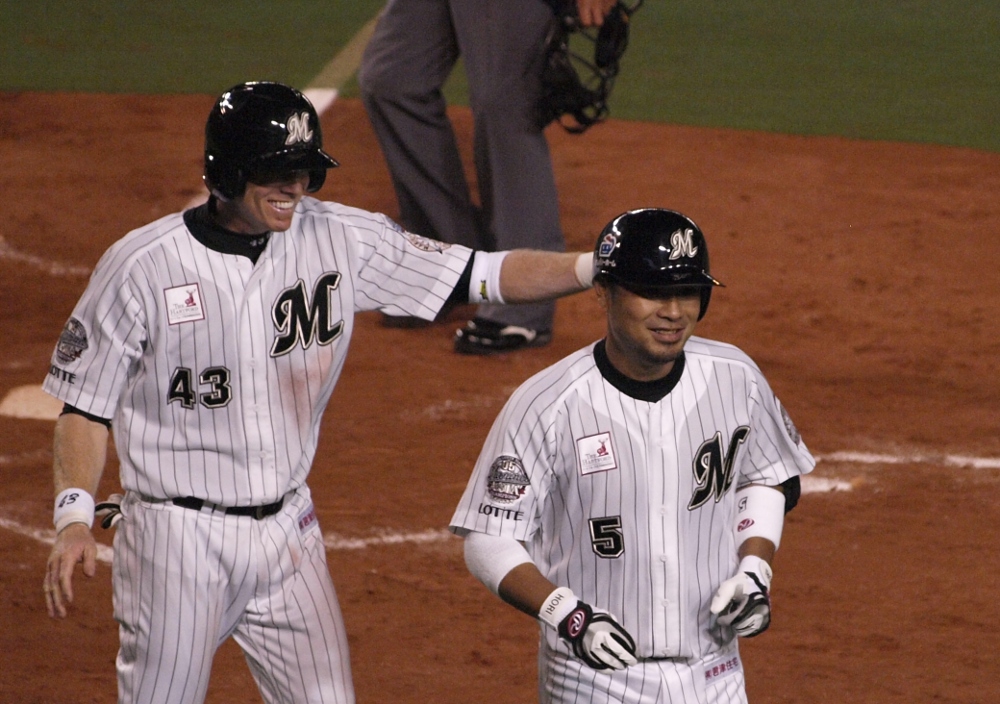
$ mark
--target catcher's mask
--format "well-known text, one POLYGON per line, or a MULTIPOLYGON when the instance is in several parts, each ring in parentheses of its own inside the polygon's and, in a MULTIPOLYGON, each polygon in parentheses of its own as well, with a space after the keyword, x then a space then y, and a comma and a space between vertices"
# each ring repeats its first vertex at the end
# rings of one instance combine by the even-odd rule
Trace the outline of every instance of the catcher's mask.
POLYGON ((205 161, 204 179, 210 190, 227 199, 239 198, 244 192, 247 182, 268 183, 294 171, 309 172, 308 192, 318 191, 325 181, 327 169, 338 166, 338 162, 323 151, 321 130, 317 113, 309 100, 299 91, 286 85, 272 82, 248 82, 232 87, 218 98, 206 122, 205 161))
POLYGON ((546 39, 545 60, 542 75, 542 93, 536 107, 536 122, 542 129, 555 119, 570 133, 578 134, 606 118, 609 113, 608 100, 619 70, 620 61, 627 47, 630 17, 641 5, 644 0, 638 0, 630 7, 619 1, 610 11, 599 28, 584 28, 580 23, 575 2, 562 3, 557 0, 548 0, 555 8, 558 19, 546 39))
POLYGON ((676 211, 658 208, 644 208, 625 212, 608 223, 598 237, 595 249, 595 278, 612 282, 645 298, 658 298, 668 294, 671 287, 697 287, 701 289, 701 306, 698 320, 702 319, 707 311, 713 287, 724 285, 710 275, 708 248, 702 231, 690 218, 676 211))

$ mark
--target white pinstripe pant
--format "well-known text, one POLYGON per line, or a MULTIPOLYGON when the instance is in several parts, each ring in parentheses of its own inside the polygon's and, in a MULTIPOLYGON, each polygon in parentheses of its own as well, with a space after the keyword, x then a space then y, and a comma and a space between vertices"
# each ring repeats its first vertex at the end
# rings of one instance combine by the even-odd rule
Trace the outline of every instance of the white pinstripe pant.
POLYGON ((126 498, 114 542, 114 616, 119 623, 120 645, 117 661, 120 704, 172 704, 204 702, 213 658, 218 647, 231 635, 242 648, 255 680, 267 704, 312 702, 354 704, 346 635, 317 521, 299 521, 313 509, 309 492, 304 486, 289 496, 279 513, 258 521, 248 516, 232 516, 143 501, 131 493, 126 498))
POLYGON ((706 682, 706 667, 711 670, 713 663, 739 658, 735 640, 723 653, 714 654, 704 659, 678 660, 645 660, 622 671, 600 671, 592 669, 579 660, 550 649, 542 637, 539 656, 539 701, 543 704, 747 704, 742 665, 706 682))

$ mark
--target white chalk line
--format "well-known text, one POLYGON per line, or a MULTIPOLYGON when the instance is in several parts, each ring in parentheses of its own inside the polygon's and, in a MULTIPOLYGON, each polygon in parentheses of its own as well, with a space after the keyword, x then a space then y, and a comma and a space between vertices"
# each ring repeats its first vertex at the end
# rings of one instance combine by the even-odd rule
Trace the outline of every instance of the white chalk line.
MULTIPOLYGON (((328 551, 353 551, 366 549, 370 547, 433 543, 455 538, 448 530, 429 530, 413 533, 405 533, 385 532, 373 537, 365 538, 349 538, 330 532, 324 534, 323 541, 328 551)), ((49 546, 54 545, 56 534, 54 529, 46 529, 30 528, 12 520, 0 517, 0 527, 9 531, 35 540, 49 546)), ((113 552, 111 547, 102 543, 97 543, 97 561, 107 564, 112 564, 113 552)))
MULTIPOLYGON (((959 455, 895 455, 846 451, 840 451, 816 457, 818 463, 830 462, 848 464, 890 465, 907 464, 932 464, 957 468, 982 469, 1000 469, 1000 458, 988 458, 959 455)), ((348 537, 332 532, 325 533, 323 537, 324 544, 328 551, 352 551, 384 546, 415 545, 435 543, 454 538, 446 529, 426 529, 414 532, 377 531, 376 535, 368 537, 348 537)), ((807 476, 802 477, 802 494, 848 492, 855 487, 851 482, 835 478, 807 476)), ((40 529, 27 527, 15 521, 0 517, 0 527, 51 546, 55 539, 55 531, 51 529, 40 529)), ((39 450, 18 455, 0 455, 0 466, 43 460, 51 457, 51 452, 39 450)), ((98 544, 97 560, 110 564, 112 560, 112 550, 108 545, 98 544)))
MULTIPOLYGON (((0 527, 21 535, 30 538, 47 545, 54 545, 56 533, 53 529, 37 529, 24 526, 14 521, 0 517, 0 527)), ((109 564, 112 562, 112 547, 99 543, 97 544, 97 561, 109 564)))
POLYGON ((929 455, 923 454, 897 455, 843 451, 839 451, 831 454, 817 457, 817 461, 846 463, 851 464, 937 464, 950 467, 980 469, 1000 469, 1000 458, 989 458, 960 455, 929 455))
POLYGON ((46 260, 38 256, 21 252, 8 243, 4 237, 0 234, 0 259, 28 265, 28 266, 53 276, 68 276, 85 277, 90 275, 91 269, 87 267, 63 264, 58 262, 46 260))

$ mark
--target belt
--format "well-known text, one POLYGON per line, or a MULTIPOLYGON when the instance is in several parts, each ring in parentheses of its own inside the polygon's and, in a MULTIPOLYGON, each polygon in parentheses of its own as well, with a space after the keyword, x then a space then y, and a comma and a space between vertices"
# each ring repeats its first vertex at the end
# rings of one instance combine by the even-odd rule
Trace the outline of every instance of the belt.
POLYGON ((229 515, 250 516, 257 520, 276 514, 283 507, 284 497, 273 503, 256 506, 239 506, 225 507, 194 497, 180 497, 171 499, 173 504, 182 507, 200 511, 204 508, 229 515))

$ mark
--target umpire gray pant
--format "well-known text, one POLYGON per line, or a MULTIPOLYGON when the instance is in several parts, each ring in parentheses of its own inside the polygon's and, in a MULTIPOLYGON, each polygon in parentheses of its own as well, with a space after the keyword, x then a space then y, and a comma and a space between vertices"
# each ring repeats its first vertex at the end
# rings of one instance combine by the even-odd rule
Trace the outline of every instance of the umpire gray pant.
MULTIPOLYGON (((565 251, 565 243, 559 220, 558 198, 548 145, 531 114, 539 95, 544 39, 555 16, 544 0, 389 0, 364 54, 358 78, 363 101, 385 156, 399 203, 401 224, 416 233, 489 251, 522 248, 565 251), (441 89, 461 55, 468 80, 474 124, 473 152, 481 209, 474 206, 441 89)), ((481 305, 477 317, 544 331, 552 329, 555 302, 511 306, 481 305)))

